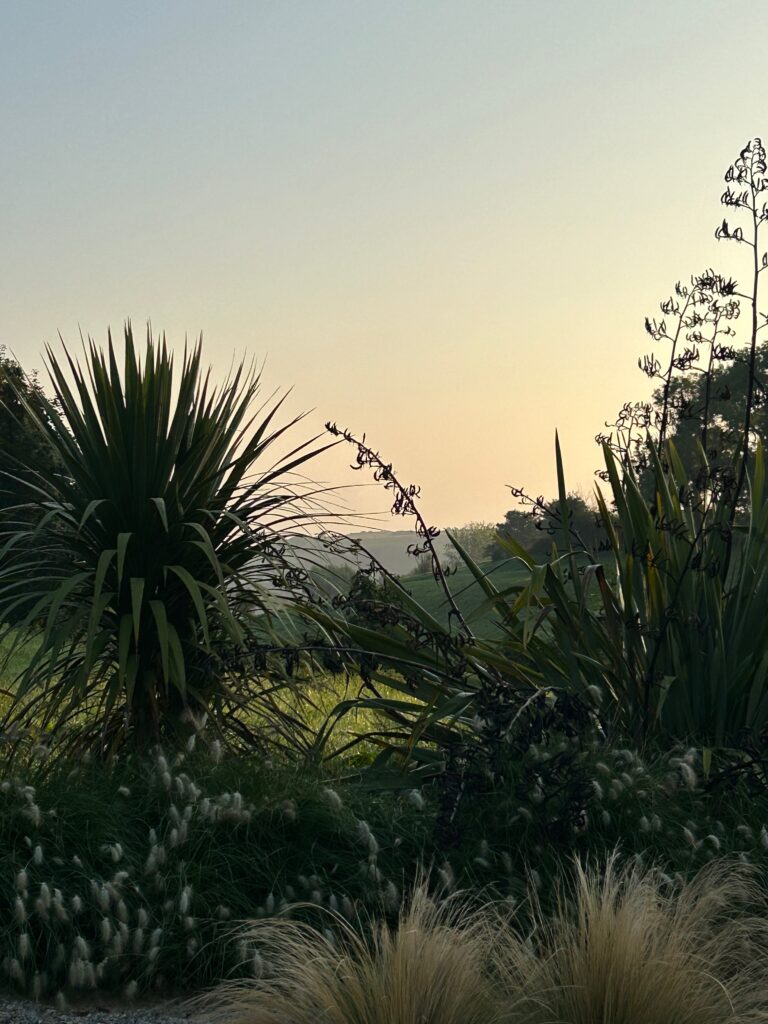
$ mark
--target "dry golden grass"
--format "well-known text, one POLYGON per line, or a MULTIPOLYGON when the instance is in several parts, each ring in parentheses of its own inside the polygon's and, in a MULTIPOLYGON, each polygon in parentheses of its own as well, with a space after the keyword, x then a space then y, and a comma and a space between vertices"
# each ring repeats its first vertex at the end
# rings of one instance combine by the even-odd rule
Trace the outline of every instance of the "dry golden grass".
POLYGON ((264 952, 266 968, 264 980, 223 985, 205 1005, 205 1019, 228 1024, 489 1024, 495 1017, 491 982, 484 970, 490 937, 488 916, 469 913, 455 900, 438 907, 429 899, 425 886, 419 886, 394 932, 382 924, 376 926, 371 943, 366 943, 349 926, 341 923, 341 940, 336 948, 315 930, 296 921, 276 920, 255 924, 249 934, 264 952))
POLYGON ((768 1024, 768 919, 763 892, 746 870, 735 864, 712 866, 683 888, 672 892, 657 873, 620 868, 614 855, 602 870, 575 865, 575 889, 561 899, 553 917, 547 917, 531 895, 534 925, 530 935, 517 931, 500 910, 471 911, 455 898, 439 906, 431 901, 423 884, 418 885, 395 931, 378 924, 369 943, 339 919, 340 940, 335 945, 304 923, 283 919, 255 923, 248 934, 264 955, 265 969, 258 981, 225 984, 204 1000, 204 1019, 222 1024, 768 1024))
POLYGON ((576 865, 575 894, 562 899, 552 920, 535 910, 536 926, 527 943, 511 931, 495 946, 501 993, 505 994, 504 1024, 755 1024, 768 1021, 768 924, 763 893, 746 870, 732 863, 708 868, 680 890, 670 893, 656 873, 619 868, 614 855, 601 872, 576 865))

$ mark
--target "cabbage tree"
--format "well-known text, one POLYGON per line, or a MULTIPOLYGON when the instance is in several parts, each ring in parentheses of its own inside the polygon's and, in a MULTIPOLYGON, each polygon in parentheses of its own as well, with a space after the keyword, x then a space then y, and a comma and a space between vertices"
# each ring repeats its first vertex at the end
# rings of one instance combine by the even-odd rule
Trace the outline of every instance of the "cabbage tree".
POLYGON ((63 360, 46 350, 53 397, 25 409, 61 471, 44 474, 31 465, 21 481, 27 494, 0 524, 0 613, 11 654, 28 651, 28 665, 15 682, 4 734, 23 732, 29 727, 57 732, 65 742, 109 754, 121 746, 140 747, 184 731, 185 720, 232 707, 224 669, 226 657, 243 646, 256 623, 269 623, 281 570, 289 568, 282 553, 285 533, 311 514, 295 483, 297 470, 325 448, 308 439, 273 462, 272 451, 299 417, 279 426, 276 418, 282 399, 257 406, 261 374, 240 364, 218 388, 202 368, 200 343, 185 351, 178 365, 163 339, 155 341, 149 331, 142 358, 127 325, 122 369, 110 335, 106 352, 90 341, 80 362, 65 352, 63 360))

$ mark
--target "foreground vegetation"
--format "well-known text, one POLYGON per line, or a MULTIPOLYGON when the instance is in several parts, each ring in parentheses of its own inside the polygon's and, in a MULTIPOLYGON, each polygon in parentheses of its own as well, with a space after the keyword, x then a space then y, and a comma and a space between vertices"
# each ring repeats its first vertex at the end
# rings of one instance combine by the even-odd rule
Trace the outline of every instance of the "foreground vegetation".
POLYGON ((759 370, 761 238, 768 178, 762 143, 754 139, 728 171, 723 203, 747 214, 747 227, 720 226, 718 236, 753 248, 755 266, 747 288, 709 269, 676 289, 646 330, 671 348, 667 366, 651 355, 642 364, 659 385, 654 405, 627 407, 601 443, 604 468, 592 511, 574 501, 556 442, 557 497, 551 501, 520 496, 546 545, 525 546, 509 516, 486 563, 449 532, 456 572, 447 572, 417 494, 363 438, 329 423, 328 430, 392 496, 394 514, 415 522, 414 558, 430 573, 399 579, 338 533, 316 490, 297 475, 327 443, 300 442, 274 463, 265 459, 294 423, 278 426, 280 402, 253 413, 260 380, 241 367, 217 390, 202 370, 200 345, 185 353, 178 376, 167 346, 149 336, 141 357, 128 327, 122 368, 110 339, 105 352, 90 344, 83 365, 48 354, 54 396, 8 374, 16 432, 29 431, 38 463, 3 452, 8 488, 0 519, 0 641, 5 658, 0 735, 0 970, 7 985, 36 998, 68 999, 93 990, 174 992, 227 982, 206 1011, 233 1022, 447 1024, 477 1020, 622 1024, 768 1021, 764 876, 768 860, 768 790, 764 750, 768 727, 768 510, 759 370), (356 571, 334 573, 292 542, 310 524, 334 553, 347 551, 356 571), (722 376, 735 365, 746 392, 735 417, 721 415, 722 376), (751 312, 744 347, 732 346, 742 302, 751 312))
POLYGON ((515 927, 528 934, 540 914, 555 910, 570 889, 569 864, 574 853, 598 869, 618 843, 621 860, 634 866, 659 865, 658 879, 671 897, 700 870, 721 862, 762 874, 768 864, 768 798, 741 786, 720 792, 708 790, 696 751, 682 751, 648 762, 628 750, 584 749, 569 761, 573 790, 564 794, 541 777, 542 766, 562 753, 563 739, 553 737, 528 752, 513 777, 460 807, 453 822, 446 822, 444 793, 438 782, 398 793, 340 782, 331 787, 327 772, 310 772, 275 761, 226 755, 202 734, 191 752, 130 759, 107 770, 95 763, 44 765, 0 788, 0 878, 8 905, 0 934, 0 960, 7 984, 34 996, 76 997, 95 989, 115 990, 129 997, 148 989, 169 994, 221 980, 260 977, 269 955, 258 933, 242 935, 238 922, 285 914, 325 933, 329 941, 351 926, 366 936, 373 921, 394 922, 415 881, 426 870, 429 889, 437 901, 464 891, 477 909, 491 898, 515 913, 515 927), (578 799, 582 821, 569 820, 578 799))
POLYGON ((417 888, 395 931, 385 924, 374 925, 371 944, 361 941, 356 931, 340 921, 341 941, 323 940, 301 923, 282 921, 257 924, 250 933, 281 966, 273 976, 247 984, 229 984, 208 1002, 214 1020, 255 1024, 312 1024, 322 1006, 328 1020, 389 1024, 393 1021, 439 1021, 443 1024, 550 1024, 554 1021, 593 1024, 597 1021, 636 1021, 693 1024, 764 1020, 768 1007, 766 987, 766 920, 752 912, 761 895, 744 875, 708 871, 673 895, 654 873, 618 869, 610 859, 603 875, 576 866, 574 907, 563 901, 550 916, 533 911, 538 941, 536 948, 497 908, 495 913, 450 900, 436 906, 423 887, 417 888))

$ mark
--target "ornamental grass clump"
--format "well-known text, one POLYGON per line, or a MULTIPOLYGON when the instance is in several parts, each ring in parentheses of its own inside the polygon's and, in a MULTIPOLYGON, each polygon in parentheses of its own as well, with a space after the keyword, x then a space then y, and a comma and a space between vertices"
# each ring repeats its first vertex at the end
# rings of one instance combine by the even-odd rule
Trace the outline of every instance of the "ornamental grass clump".
POLYGON ((656 872, 621 867, 613 854, 602 871, 576 864, 574 896, 560 898, 552 918, 545 915, 533 900, 533 932, 525 938, 511 930, 495 948, 500 991, 507 1001, 501 1020, 506 1024, 733 1024, 753 1024, 768 1021, 768 921, 764 894, 744 867, 725 862, 706 867, 690 882, 675 889, 656 872))
POLYGON ((439 905, 429 897, 425 885, 418 885, 395 930, 384 923, 374 923, 369 941, 339 917, 334 918, 335 932, 320 933, 306 923, 287 919, 256 923, 247 936, 260 952, 261 975, 253 980, 224 985, 204 1000, 204 1018, 222 1024, 467 1024, 487 1024, 494 1019, 494 994, 485 966, 490 940, 488 916, 470 912, 460 901, 450 900, 439 905))

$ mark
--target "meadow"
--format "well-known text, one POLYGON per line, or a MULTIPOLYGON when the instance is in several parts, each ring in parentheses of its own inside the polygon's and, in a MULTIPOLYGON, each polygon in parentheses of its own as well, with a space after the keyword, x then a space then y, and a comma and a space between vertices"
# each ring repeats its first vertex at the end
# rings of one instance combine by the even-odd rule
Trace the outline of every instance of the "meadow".
MULTIPOLYGON (((457 604, 465 618, 474 623, 475 631, 484 636, 496 635, 497 626, 493 615, 489 612, 486 593, 470 570, 460 565, 450 577, 450 585, 457 604)), ((437 585, 432 572, 406 576, 403 582, 417 603, 433 617, 447 622, 449 608, 445 595, 437 585)), ((523 585, 526 578, 525 568, 512 559, 497 563, 478 563, 480 569, 499 590, 523 585)))

